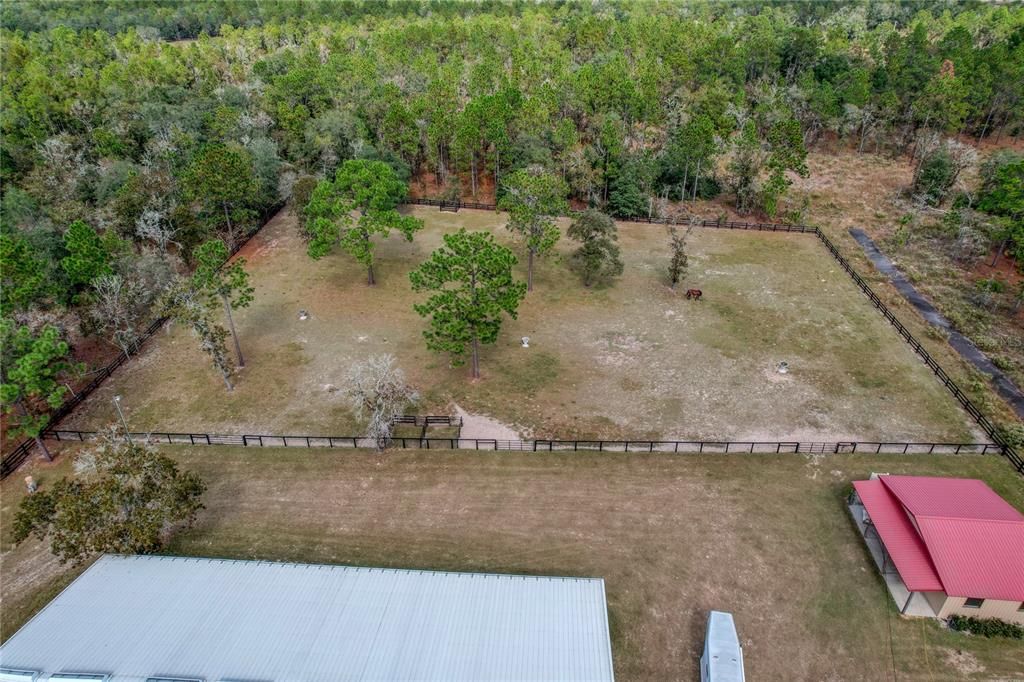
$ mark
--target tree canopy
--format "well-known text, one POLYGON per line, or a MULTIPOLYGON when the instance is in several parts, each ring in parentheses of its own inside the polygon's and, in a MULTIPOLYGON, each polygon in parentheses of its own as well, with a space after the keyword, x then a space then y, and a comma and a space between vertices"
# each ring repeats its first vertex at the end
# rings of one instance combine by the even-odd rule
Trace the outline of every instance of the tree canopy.
POLYGON ((231 310, 248 307, 253 299, 254 288, 250 285, 248 274, 245 269, 245 258, 237 258, 229 263, 230 251, 222 240, 211 240, 199 246, 193 253, 193 259, 196 265, 193 275, 193 283, 198 290, 206 293, 212 298, 222 303, 225 315, 234 343, 238 367, 244 367, 245 363, 231 310))
POLYGON ((333 181, 322 180, 313 191, 305 211, 311 237, 308 248, 309 255, 316 260, 325 256, 337 244, 368 269, 368 284, 375 285, 373 235, 387 236, 393 229, 398 231, 410 242, 415 232, 422 228, 422 221, 414 217, 400 214, 396 208, 407 192, 405 183, 398 179, 393 169, 382 161, 348 160, 338 168, 333 181))
MULTIPOLYGON (((290 199, 303 221, 310 257, 321 258, 339 246, 363 266, 374 282, 374 244, 394 230, 410 239, 420 226, 396 207, 408 193, 501 202, 524 245, 529 289, 536 258, 553 248, 558 236, 552 218, 570 204, 625 218, 670 214, 669 202, 716 198, 742 213, 788 217, 799 206, 791 195, 792 179, 807 172, 807 150, 830 149, 912 156, 933 204, 976 191, 950 140, 999 140, 1024 132, 1024 7, 1012 3, 766 2, 537 3, 521 2, 273 2, 49 0, 0 3, 0 192, 0 316, 18 321, 59 319, 60 327, 113 340, 126 349, 172 278, 190 279, 202 245, 217 241, 232 249, 261 217, 290 199)), ((987 211, 1020 263, 1024 245, 1017 196, 1019 165, 984 175, 974 210, 987 211)), ((227 381, 231 364, 220 353, 227 330, 190 304, 187 317, 227 381)), ((244 296, 232 294, 224 315, 244 305, 244 296)), ((192 292, 197 303, 208 309, 208 292, 192 292)))
POLYGON ((39 436, 50 420, 40 407, 56 408, 60 405, 67 389, 60 380, 61 374, 81 368, 69 359, 70 349, 57 328, 48 325, 36 334, 29 327, 16 325, 11 319, 0 319, 0 344, 3 356, 0 398, 10 420, 8 434, 33 437, 49 460, 50 454, 39 436))
POLYGON ((79 455, 75 463, 76 475, 64 478, 23 498, 14 518, 14 540, 19 543, 31 536, 49 541, 51 550, 61 561, 79 564, 97 553, 150 553, 160 549, 171 531, 178 527, 191 525, 202 506, 201 497, 206 487, 195 473, 179 471, 176 463, 150 446, 125 439, 115 430, 107 431, 97 446, 79 455))
POLYGON ((522 239, 528 254, 527 291, 533 290, 533 269, 535 257, 549 252, 559 240, 560 234, 555 219, 568 211, 568 204, 566 200, 567 187, 559 177, 534 166, 517 171, 506 178, 504 186, 504 193, 498 205, 509 213, 508 228, 522 239))
POLYGON ((573 263, 579 272, 584 285, 588 287, 597 282, 620 275, 624 268, 617 243, 618 236, 616 224, 612 218, 595 209, 588 209, 577 216, 567 231, 568 237, 582 244, 572 257, 573 263))
POLYGON ((443 236, 444 246, 433 252, 428 260, 409 274, 413 290, 433 292, 426 302, 412 306, 418 314, 429 319, 429 326, 424 335, 428 349, 450 354, 454 366, 465 364, 466 356, 470 354, 473 379, 480 377, 479 344, 492 344, 497 340, 504 314, 516 319, 519 305, 526 293, 526 284, 515 280, 511 271, 517 260, 510 250, 496 243, 492 235, 482 232, 461 231, 443 236))

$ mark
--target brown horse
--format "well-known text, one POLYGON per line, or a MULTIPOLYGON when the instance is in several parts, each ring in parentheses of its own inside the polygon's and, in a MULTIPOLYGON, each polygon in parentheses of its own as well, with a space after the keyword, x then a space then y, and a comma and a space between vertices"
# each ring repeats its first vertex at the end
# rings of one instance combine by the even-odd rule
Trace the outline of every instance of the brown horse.
POLYGON ((702 291, 699 289, 688 289, 685 294, 687 299, 700 300, 702 296, 702 291))

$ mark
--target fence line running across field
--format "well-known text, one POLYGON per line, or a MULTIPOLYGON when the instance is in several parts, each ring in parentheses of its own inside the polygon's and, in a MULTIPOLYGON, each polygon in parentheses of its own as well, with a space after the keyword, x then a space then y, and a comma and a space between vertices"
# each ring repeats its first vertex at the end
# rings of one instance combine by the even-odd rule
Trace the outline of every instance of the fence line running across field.
MULTIPOLYGON (((927 365, 991 440, 992 444, 882 443, 784 443, 716 442, 727 452, 772 452, 771 447, 776 452, 900 452, 957 453, 962 452, 999 453, 1006 457, 1018 472, 1024 475, 1024 460, 920 343, 894 315, 819 228, 803 225, 772 223, 753 223, 702 219, 694 222, 699 227, 780 232, 813 233, 876 307, 927 365)), ((631 452, 647 446, 649 451, 663 451, 662 446, 671 446, 675 452, 680 447, 697 447, 699 452, 714 452, 704 448, 716 446, 715 442, 691 441, 565 441, 561 440, 501 441, 478 439, 397 438, 392 444, 401 447, 430 447, 433 442, 466 444, 471 449, 578 450, 581 443, 598 444, 597 450, 609 449, 612 443, 623 444, 621 451, 631 452), (418 445, 405 445, 414 441, 418 445)), ((369 440, 356 437, 271 436, 217 436, 206 434, 166 434, 155 434, 169 442, 196 443, 195 438, 202 437, 202 444, 215 444, 216 439, 225 439, 224 444, 249 445, 246 439, 284 439, 284 444, 290 446, 290 439, 300 439, 309 448, 312 440, 327 441, 327 447, 345 447, 344 443, 356 443, 369 440)), ((50 414, 49 424, 54 427, 99 386, 117 368, 131 356, 123 352, 85 388, 50 414)), ((420 198, 406 200, 408 204, 437 206, 442 210, 474 209, 481 210, 497 210, 494 204, 420 198)), ((0 479, 10 474, 28 457, 35 443, 30 439, 19 444, 0 464, 0 479)), ((155 319, 136 343, 135 351, 163 325, 166 318, 155 319)), ((267 213, 260 225, 245 236, 231 252, 236 253, 270 220, 267 213)), ((60 434, 87 434, 92 433, 51 429, 43 436, 63 440, 85 438, 62 438, 60 434)), ((633 222, 665 224, 668 220, 656 218, 633 218, 633 222)))
MULTIPOLYGON (((815 233, 818 228, 811 226, 798 224, 750 222, 697 219, 692 224, 699 227, 744 230, 780 232, 815 233)), ((442 211, 457 211, 461 208, 494 211, 498 210, 497 205, 475 202, 452 201, 440 199, 420 198, 410 198, 405 201, 406 204, 431 206, 437 206, 442 211)), ((621 219, 621 221, 654 224, 667 224, 671 222, 680 226, 687 226, 689 221, 674 221, 666 218, 650 217, 634 217, 621 219)))
POLYGON ((923 346, 897 318, 871 288, 868 284, 852 267, 846 258, 841 255, 836 247, 820 229, 816 229, 816 234, 827 249, 874 305, 901 335, 908 344, 924 361, 944 385, 1010 462, 1019 473, 1024 474, 1024 460, 995 427, 974 404, 923 346))
MULTIPOLYGON (((405 449, 422 449, 554 452, 644 452, 706 454, 857 454, 986 454, 999 453, 1002 446, 986 443, 863 442, 663 441, 641 440, 505 440, 455 437, 395 437, 390 440, 389 447, 405 449)), ((140 432, 129 434, 132 439, 154 444, 227 445, 250 447, 354 448, 376 448, 376 439, 359 436, 259 435, 243 435, 196 433, 140 432)), ((44 433, 45 438, 60 441, 86 442, 97 436, 100 432, 54 429, 44 433)))
MULTIPOLYGON (((996 446, 995 450, 1005 456, 1019 473, 1024 474, 1024 459, 1007 441, 920 343, 886 306, 863 278, 857 273, 820 228, 798 224, 770 223, 754 223, 702 219, 694 221, 693 225, 709 228, 781 232, 814 233, 830 253, 873 304, 896 329, 908 344, 924 361, 965 410, 975 421, 996 446)), ((487 204, 436 199, 409 199, 406 203, 437 206, 442 210, 457 210, 461 207, 485 210, 498 210, 494 204, 487 204)), ((664 218, 646 218, 640 217, 627 219, 631 222, 666 224, 670 221, 664 218)))
MULTIPOLYGON (((144 343, 163 327, 169 318, 160 317, 153 320, 134 342, 130 353, 123 351, 110 363, 96 372, 96 377, 83 388, 76 392, 72 391, 72 397, 66 400, 49 415, 47 423, 54 427, 88 397, 118 368, 139 352, 144 343)), ((23 441, 0 461, 0 479, 5 478, 16 469, 27 459, 35 445, 35 440, 30 438, 23 441)), ((259 225, 244 235, 231 250, 230 255, 233 256, 246 245, 283 206, 279 204, 265 212, 259 225)))

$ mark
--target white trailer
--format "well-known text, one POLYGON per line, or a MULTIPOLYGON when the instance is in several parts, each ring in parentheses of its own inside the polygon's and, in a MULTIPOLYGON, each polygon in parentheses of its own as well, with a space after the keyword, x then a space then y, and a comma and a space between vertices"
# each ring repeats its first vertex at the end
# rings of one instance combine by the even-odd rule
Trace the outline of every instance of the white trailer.
POLYGON ((730 613, 711 611, 708 618, 704 650, 700 663, 701 675, 701 682, 745 682, 742 651, 737 634, 733 618, 730 613))

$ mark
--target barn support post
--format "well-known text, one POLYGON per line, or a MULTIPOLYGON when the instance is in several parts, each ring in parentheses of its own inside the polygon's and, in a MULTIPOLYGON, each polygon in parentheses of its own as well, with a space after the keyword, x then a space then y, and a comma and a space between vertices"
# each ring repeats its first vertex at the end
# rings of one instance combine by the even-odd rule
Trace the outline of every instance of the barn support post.
POLYGON ((915 593, 914 592, 910 592, 908 597, 906 601, 901 610, 901 614, 905 615, 909 607, 913 597, 915 593))

